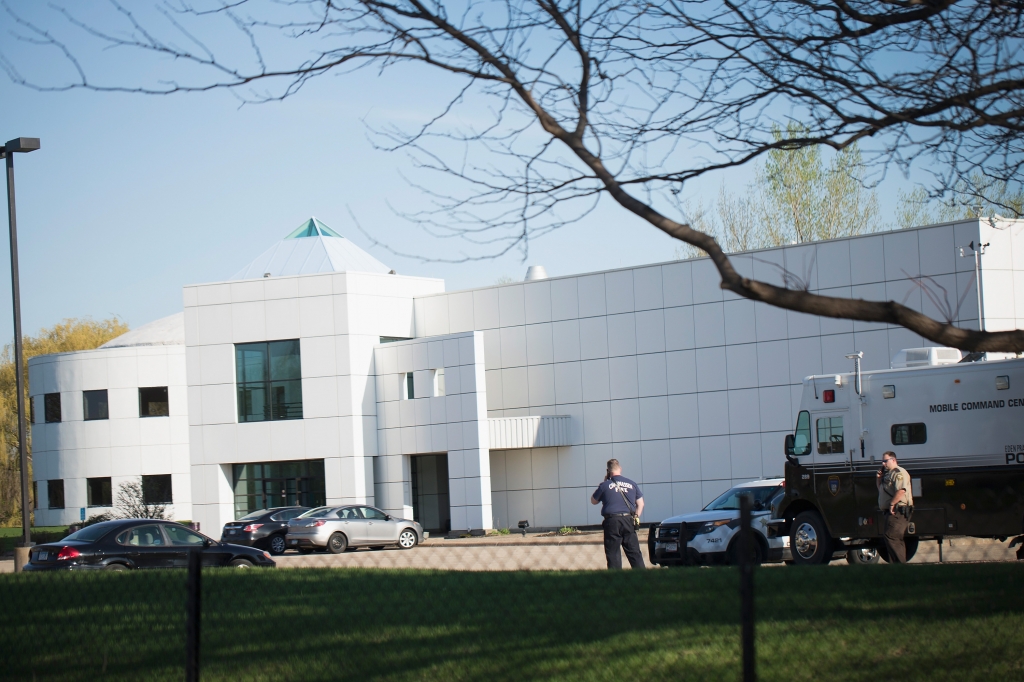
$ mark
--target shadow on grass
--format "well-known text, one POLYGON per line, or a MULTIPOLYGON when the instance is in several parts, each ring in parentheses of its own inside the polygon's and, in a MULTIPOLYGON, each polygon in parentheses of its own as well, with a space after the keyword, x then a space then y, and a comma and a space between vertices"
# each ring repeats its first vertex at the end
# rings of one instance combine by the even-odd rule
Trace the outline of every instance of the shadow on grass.
MULTIPOLYGON (((450 680, 561 679, 584 680, 661 679, 738 679, 738 578, 734 568, 635 572, 491 573, 315 569, 284 571, 207 571, 203 578, 203 679, 302 680, 450 680)), ((823 569, 769 568, 756 573, 760 679, 861 679, 889 674, 906 679, 1007 679, 1020 676, 1019 652, 1024 644, 1024 570, 1016 564, 848 567, 823 569)), ((3 679, 181 679, 183 675, 185 574, 181 571, 122 574, 27 574, 0 577, 0 651, 3 679)))

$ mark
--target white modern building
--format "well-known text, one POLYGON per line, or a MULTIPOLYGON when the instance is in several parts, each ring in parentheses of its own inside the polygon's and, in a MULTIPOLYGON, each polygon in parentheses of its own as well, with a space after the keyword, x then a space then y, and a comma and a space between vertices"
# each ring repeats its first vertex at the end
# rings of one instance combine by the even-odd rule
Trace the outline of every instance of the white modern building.
MULTIPOLYGON (((278 504, 365 502, 421 520, 429 530, 505 527, 527 519, 533 528, 598 524, 601 518, 587 499, 613 456, 644 489, 649 520, 699 508, 734 482, 783 473, 782 439, 791 428, 803 376, 850 370, 845 354, 863 350, 865 369, 885 368, 898 350, 927 344, 903 328, 806 316, 750 302, 723 291, 708 259, 693 259, 445 293, 443 280, 401 276, 313 218, 227 281, 184 287, 184 346, 190 487, 173 478, 175 513, 199 521, 209 533, 247 511, 278 504)), ((1024 222, 982 219, 736 254, 733 259, 739 271, 770 282, 795 284, 828 295, 897 301, 968 328, 980 324, 972 245, 988 244, 980 259, 982 315, 987 330, 1024 326, 1024 222)), ((76 366, 102 350, 33 359, 30 380, 34 403, 40 512, 50 522, 79 515, 88 481, 103 475, 98 464, 114 441, 58 439, 62 425, 42 423, 45 394, 60 391, 64 405, 82 403, 84 390, 128 390, 127 380, 110 373, 90 384, 41 369, 68 363, 67 376, 85 376, 76 366), (41 490, 63 479, 65 510, 52 510, 41 490)), ((138 475, 155 471, 140 432, 137 448, 138 475)), ((123 407, 118 417, 148 426, 150 418, 130 416, 123 407)), ((170 418, 181 408, 172 396, 170 418)))
POLYGON ((135 329, 93 350, 33 357, 28 363, 32 422, 33 472, 36 525, 66 525, 96 514, 110 512, 121 483, 140 480, 148 502, 165 505, 174 518, 191 519, 191 492, 183 314, 179 313, 135 329))

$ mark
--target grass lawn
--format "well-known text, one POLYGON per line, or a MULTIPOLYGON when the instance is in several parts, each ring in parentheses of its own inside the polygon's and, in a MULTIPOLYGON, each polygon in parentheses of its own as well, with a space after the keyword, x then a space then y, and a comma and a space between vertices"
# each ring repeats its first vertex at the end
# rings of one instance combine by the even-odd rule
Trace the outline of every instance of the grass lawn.
MULTIPOLYGON (((33 541, 37 544, 58 540, 65 536, 67 530, 67 526, 57 526, 55 527, 32 527, 32 531, 33 541)), ((22 535, 22 527, 0 527, 0 553, 11 551, 20 543, 22 535)))
MULTIPOLYGON (((250 571, 212 570, 203 574, 202 680, 540 680, 739 680, 738 573, 731 568, 633 572, 491 573, 316 569, 250 571)), ((760 569, 756 574, 758 672, 760 680, 1024 680, 1024 566, 1011 564, 760 569)), ((0 678, 14 680, 183 679, 185 572, 179 570, 112 574, 25 574, 0 576, 0 678)))

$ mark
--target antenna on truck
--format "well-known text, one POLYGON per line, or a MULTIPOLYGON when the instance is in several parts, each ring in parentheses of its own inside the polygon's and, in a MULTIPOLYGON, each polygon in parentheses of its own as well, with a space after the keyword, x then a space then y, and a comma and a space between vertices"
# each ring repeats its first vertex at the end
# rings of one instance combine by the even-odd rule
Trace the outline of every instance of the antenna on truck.
POLYGON ((845 355, 846 358, 854 360, 855 368, 855 391, 859 398, 859 417, 861 433, 860 434, 860 445, 862 460, 865 456, 865 439, 866 431, 864 430, 863 409, 864 398, 862 388, 861 360, 865 354, 860 351, 845 355))

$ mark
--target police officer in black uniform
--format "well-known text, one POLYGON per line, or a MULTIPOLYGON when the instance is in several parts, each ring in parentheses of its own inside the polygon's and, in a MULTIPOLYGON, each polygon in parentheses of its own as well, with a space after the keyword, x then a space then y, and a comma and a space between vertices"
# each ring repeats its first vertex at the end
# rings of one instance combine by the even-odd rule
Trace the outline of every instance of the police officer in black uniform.
POLYGON ((624 550, 631 567, 635 569, 642 569, 646 568, 637 537, 634 515, 638 519, 644 507, 643 495, 637 483, 621 475, 621 467, 617 459, 610 459, 607 464, 606 476, 591 498, 591 504, 602 504, 604 543, 608 569, 622 569, 622 562, 620 548, 624 550))

